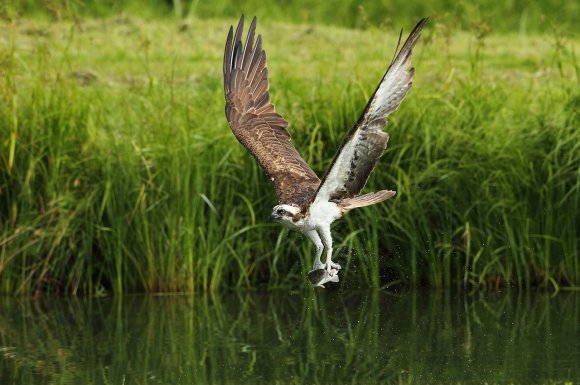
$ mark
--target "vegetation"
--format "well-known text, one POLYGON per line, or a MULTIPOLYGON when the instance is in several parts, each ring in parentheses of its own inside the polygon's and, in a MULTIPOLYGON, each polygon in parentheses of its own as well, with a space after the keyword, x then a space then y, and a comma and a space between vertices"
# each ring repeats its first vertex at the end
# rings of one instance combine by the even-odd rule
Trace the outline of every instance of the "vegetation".
POLYGON ((554 296, 532 292, 503 295, 479 293, 468 296, 449 295, 448 291, 427 294, 414 292, 400 295, 375 291, 368 293, 345 290, 341 293, 309 290, 296 295, 285 292, 266 294, 242 291, 211 296, 122 296, 99 299, 56 299, 32 301, 0 297, 0 377, 6 385, 37 384, 239 384, 425 384, 537 384, 570 385, 578 383, 580 352, 577 347, 580 324, 580 296, 570 293, 554 296))
MULTIPOLYGON (((128 12, 98 20, 76 10, 74 1, 56 15, 26 0, 4 7, 3 37, 0 41, 0 292, 23 293, 50 291, 98 295, 113 292, 214 290, 233 287, 303 287, 313 259, 312 245, 297 233, 290 233, 267 220, 276 197, 264 174, 231 133, 225 120, 221 65, 226 32, 238 17, 212 18, 221 12, 218 4, 212 13, 201 5, 184 20, 168 14, 159 18, 129 16, 128 12)), ((510 29, 510 20, 480 19, 481 13, 456 25, 434 14, 415 53, 416 77, 412 92, 389 122, 390 143, 366 190, 394 188, 398 197, 378 206, 356 211, 335 227, 336 260, 343 265, 342 287, 383 287, 395 284, 459 287, 540 286, 551 288, 579 286, 580 276, 580 88, 579 45, 564 19, 557 29, 548 22, 510 29)), ((319 174, 323 173, 344 133, 356 120, 387 65, 401 27, 408 31, 424 12, 416 9, 384 26, 372 20, 364 30, 328 25, 315 8, 308 18, 293 12, 295 25, 278 22, 283 16, 261 17, 258 28, 269 56, 272 101, 287 120, 297 148, 319 174)), ((518 16, 520 21, 542 13, 531 10, 518 16)), ((357 26, 355 13, 345 26, 357 26)), ((579 6, 572 2, 560 9, 579 6)), ((557 20, 556 12, 545 19, 557 20)))
POLYGON ((473 27, 473 23, 484 21, 493 26, 495 31, 525 33, 530 31, 543 32, 565 31, 579 33, 580 29, 576 16, 580 13, 580 3, 572 1, 545 0, 533 2, 518 0, 506 2, 491 2, 459 0, 455 1, 435 0, 427 2, 400 0, 379 1, 373 0, 314 1, 306 0, 293 0, 289 2, 281 2, 269 0, 216 0, 212 1, 186 0, 66 0, 55 1, 35 0, 14 0, 0 5, 0 14, 7 18, 14 18, 22 15, 54 19, 75 19, 87 17, 108 17, 123 13, 140 16, 148 19, 193 18, 211 19, 216 18, 238 19, 241 13, 256 15, 264 22, 290 22, 302 24, 322 24, 361 29, 391 28, 396 30, 416 22, 418 18, 429 15, 450 28, 468 30, 473 27))

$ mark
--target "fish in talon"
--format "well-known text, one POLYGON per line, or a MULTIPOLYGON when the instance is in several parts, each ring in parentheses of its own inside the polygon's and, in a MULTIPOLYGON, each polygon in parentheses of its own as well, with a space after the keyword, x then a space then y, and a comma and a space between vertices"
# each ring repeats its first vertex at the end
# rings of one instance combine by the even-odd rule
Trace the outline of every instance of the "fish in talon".
POLYGON ((329 271, 324 268, 320 268, 322 269, 318 269, 310 271, 307 276, 309 280, 314 287, 320 287, 325 288, 324 284, 328 282, 335 282, 335 283, 339 282, 338 271, 339 270, 333 269, 329 271))
POLYGON ((307 276, 314 286, 321 286, 326 282, 338 282, 337 272, 340 266, 332 261, 333 247, 331 225, 353 209, 375 205, 395 196, 396 191, 387 189, 361 194, 372 171, 387 147, 389 136, 385 130, 388 116, 397 109, 411 88, 415 71, 411 64, 412 52, 427 21, 425 18, 418 22, 402 45, 400 35, 394 57, 356 123, 345 135, 326 173, 320 178, 302 157, 291 141, 288 123, 276 109, 270 98, 267 62, 261 35, 256 35, 256 17, 252 19, 248 32, 243 40, 244 20, 243 14, 236 28, 230 26, 224 51, 223 74, 224 78, 225 114, 234 135, 259 163, 274 186, 278 197, 278 204, 272 208, 271 219, 290 229, 303 233, 317 247, 314 268, 307 276), (323 253, 327 254, 323 265, 321 258, 323 253))

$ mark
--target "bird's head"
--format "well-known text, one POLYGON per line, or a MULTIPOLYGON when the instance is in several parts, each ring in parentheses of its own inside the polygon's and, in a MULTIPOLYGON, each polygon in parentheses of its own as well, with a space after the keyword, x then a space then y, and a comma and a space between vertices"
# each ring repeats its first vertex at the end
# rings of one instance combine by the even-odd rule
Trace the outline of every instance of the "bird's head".
POLYGON ((284 224, 293 224, 295 221, 297 215, 301 212, 301 208, 291 205, 286 204, 282 204, 274 207, 271 215, 271 219, 275 221, 280 222, 284 224))

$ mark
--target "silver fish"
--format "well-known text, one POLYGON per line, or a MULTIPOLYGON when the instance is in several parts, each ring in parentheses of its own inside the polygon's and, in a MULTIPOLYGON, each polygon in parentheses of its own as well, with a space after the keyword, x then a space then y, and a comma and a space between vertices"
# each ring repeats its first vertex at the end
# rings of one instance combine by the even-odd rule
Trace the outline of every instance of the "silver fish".
POLYGON ((309 280, 314 287, 321 287, 325 289, 324 284, 328 282, 339 282, 338 270, 334 269, 331 269, 330 272, 323 268, 310 271, 307 276, 309 280))

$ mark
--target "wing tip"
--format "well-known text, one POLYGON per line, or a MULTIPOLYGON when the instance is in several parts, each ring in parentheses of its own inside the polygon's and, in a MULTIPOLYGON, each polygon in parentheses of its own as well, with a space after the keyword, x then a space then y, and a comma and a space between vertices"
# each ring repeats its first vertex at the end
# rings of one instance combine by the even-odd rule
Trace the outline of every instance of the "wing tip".
MULTIPOLYGON (((253 17, 250 26, 246 35, 246 39, 245 43, 242 43, 242 38, 244 30, 245 16, 242 12, 234 33, 234 26, 230 25, 226 42, 224 53, 223 76, 224 74, 224 87, 226 94, 232 86, 231 82, 233 78, 235 78, 236 69, 242 68, 245 64, 247 57, 251 55, 253 51, 257 51, 256 46, 254 46, 254 36, 257 23, 257 16, 253 17)), ((259 38, 256 43, 260 40, 259 38)))
POLYGON ((232 59, 227 57, 231 55, 231 49, 233 37, 233 26, 231 25, 229 29, 229 30, 224 51, 224 75, 225 77, 228 72, 229 68, 229 62, 232 59))
POLYGON ((405 41, 400 50, 399 49, 402 30, 401 31, 395 52, 394 58, 391 62, 390 67, 396 63, 405 62, 409 59, 412 53, 412 50, 418 41, 421 34, 422 30, 426 24, 429 20, 429 17, 424 17, 417 23, 405 41))
POLYGON ((421 32, 421 31, 427 23, 429 21, 430 17, 423 17, 414 27, 410 34, 411 35, 417 34, 421 32))

